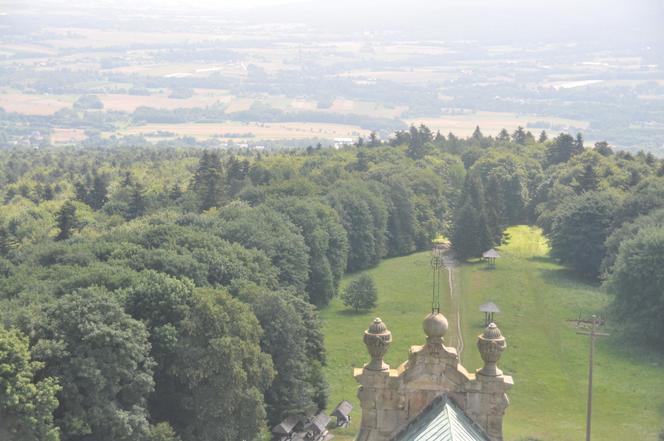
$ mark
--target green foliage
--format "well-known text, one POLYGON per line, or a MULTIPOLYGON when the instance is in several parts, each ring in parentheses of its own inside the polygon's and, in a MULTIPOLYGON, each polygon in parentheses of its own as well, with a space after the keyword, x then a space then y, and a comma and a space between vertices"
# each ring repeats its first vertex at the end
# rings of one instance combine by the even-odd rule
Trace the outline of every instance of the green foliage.
POLYGON ((59 430, 54 426, 53 417, 53 412, 58 406, 56 395, 61 389, 54 378, 47 377, 37 381, 35 377, 38 370, 42 368, 43 364, 32 360, 28 346, 28 339, 15 330, 6 330, 0 326, 0 438, 15 441, 60 441, 59 430))
POLYGON ((262 353, 260 349, 261 327, 247 306, 223 293, 210 290, 196 290, 194 298, 194 303, 187 318, 183 323, 176 349, 176 355, 169 370, 176 382, 171 402, 172 410, 170 421, 184 441, 234 441, 242 439, 255 439, 263 427, 263 422, 266 416, 263 404, 263 395, 271 383, 274 373, 269 355, 262 353))
POLYGON ((214 207, 219 207, 225 195, 224 182, 224 175, 219 155, 215 152, 204 151, 201 157, 195 174, 193 178, 193 190, 198 197, 200 210, 204 211, 214 207))
POLYGON ((77 227, 78 223, 76 216, 76 208, 74 204, 69 201, 66 201, 56 215, 57 226, 59 230, 55 240, 65 240, 70 238, 77 227))
POLYGON ((664 227, 649 227, 641 230, 632 238, 627 240, 620 245, 619 251, 612 271, 606 282, 608 289, 615 294, 614 307, 626 329, 637 332, 638 338, 655 342, 660 345, 664 343, 664 322, 662 318, 664 314, 664 276, 661 270, 664 264, 664 227))
POLYGON ((64 441, 90 437, 102 441, 138 441, 148 439, 149 428, 146 398, 153 389, 152 369, 153 362, 149 355, 150 347, 145 327, 125 313, 108 291, 101 289, 88 289, 64 296, 53 304, 44 307, 43 316, 35 325, 35 357, 44 363, 42 375, 57 378, 63 389, 58 395, 59 406, 56 412, 56 423, 60 429, 64 441))
POLYGON ((309 250, 309 257, 308 261, 309 275, 306 288, 307 293, 311 302, 319 306, 325 306, 337 293, 339 283, 347 264, 349 246, 346 233, 337 214, 320 200, 290 197, 276 200, 272 205, 279 211, 287 216, 291 222, 298 227, 309 250))
POLYGON ((367 184, 355 181, 346 183, 333 191, 329 196, 331 204, 338 212, 348 236, 348 241, 350 246, 348 258, 347 271, 354 271, 373 266, 379 262, 386 252, 387 211, 384 201, 373 192, 367 184))
POLYGON ((373 279, 367 275, 361 275, 356 279, 349 283, 342 296, 343 303, 348 307, 352 308, 356 311, 363 309, 371 309, 376 306, 377 292, 373 279))
POLYGON ((664 209, 658 209, 646 215, 643 215, 630 222, 625 222, 618 228, 612 231, 611 235, 607 239, 605 243, 606 250, 601 267, 603 276, 610 273, 618 255, 619 249, 623 242, 633 238, 637 233, 643 229, 653 227, 664 227, 664 209))
POLYGON ((639 183, 625 199, 621 205, 616 216, 616 222, 621 223, 632 220, 639 216, 647 213, 655 209, 664 208, 664 178, 658 177, 652 177, 639 183))
POLYGON ((548 145, 547 154, 547 162, 550 164, 556 164, 569 161, 574 155, 583 151, 583 143, 579 144, 578 140, 575 140, 571 135, 562 133, 558 137, 554 138, 552 143, 548 145))
POLYGON ((493 224, 486 212, 487 204, 481 179, 470 174, 466 181, 460 207, 455 213, 453 229, 450 236, 451 242, 458 256, 462 259, 477 257, 495 245, 496 241, 494 231, 501 229, 494 219, 493 224))
POLYGON ((292 287, 299 293, 304 293, 307 285, 309 274, 308 254, 309 250, 297 228, 287 218, 276 211, 266 206, 252 207, 239 202, 234 202, 219 210, 215 233, 226 240, 239 243, 246 248, 262 250, 278 271, 278 278, 283 287, 292 287))
POLYGON ((596 277, 599 273, 600 265, 606 251, 605 242, 609 234, 616 208, 620 201, 611 193, 589 192, 572 198, 562 205, 554 221, 550 236, 552 256, 559 259, 577 271, 591 277, 596 277))
POLYGON ((102 109, 104 106, 102 101, 95 95, 82 95, 75 101, 73 105, 74 109, 102 109))
POLYGON ((150 441, 181 441, 181 439, 175 432, 169 424, 164 422, 160 422, 151 428, 150 441))
POLYGON ((265 393, 265 397, 269 418, 270 425, 275 425, 289 415, 300 414, 312 414, 318 410, 315 394, 315 385, 310 382, 312 378, 312 366, 307 353, 307 349, 305 324, 295 307, 291 304, 295 299, 290 295, 269 294, 265 293, 254 299, 252 303, 254 312, 260 323, 264 333, 261 338, 261 346, 265 352, 270 353, 276 374, 275 380, 265 393))

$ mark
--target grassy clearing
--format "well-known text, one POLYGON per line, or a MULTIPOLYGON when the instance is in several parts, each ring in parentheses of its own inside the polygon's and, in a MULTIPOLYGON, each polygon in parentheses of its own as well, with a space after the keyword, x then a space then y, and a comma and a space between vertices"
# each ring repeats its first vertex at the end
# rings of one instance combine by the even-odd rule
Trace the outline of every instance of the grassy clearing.
MULTIPOLYGON (((481 263, 465 265, 459 269, 458 281, 461 289, 462 326, 466 348, 462 357, 464 365, 471 371, 482 365, 474 341, 482 328, 483 318, 477 306, 490 298, 503 310, 496 320, 509 342, 500 364, 503 370, 514 377, 515 386, 509 395, 511 403, 505 418, 506 440, 519 440, 529 436, 548 441, 582 439, 584 435, 588 345, 588 339, 578 335, 566 320, 596 312, 601 313, 610 300, 599 288, 579 279, 547 258, 548 248, 539 231, 528 227, 511 228, 512 242, 501 250, 502 256, 495 270, 489 270, 481 263)), ((429 307, 431 285, 428 253, 419 253, 389 260, 367 272, 374 277, 379 291, 379 305, 374 311, 358 314, 348 313, 337 298, 322 313, 329 357, 327 372, 331 388, 330 405, 334 406, 340 399, 350 399, 356 406, 353 423, 350 428, 337 433, 337 439, 350 441, 356 432, 361 415, 356 397, 356 384, 352 376, 352 367, 358 367, 369 360, 360 335, 376 314, 383 318, 393 333, 394 342, 385 360, 394 367, 406 360, 409 346, 424 341, 420 323, 429 307)), ((596 357, 593 438, 600 440, 655 440, 664 423, 664 357, 634 346, 619 336, 619 323, 612 323, 611 336, 598 341, 596 357)), ((453 317, 447 313, 449 302, 447 292, 442 305, 450 321, 450 329, 454 329, 453 317)), ((453 343, 455 336, 450 334, 448 341, 453 343)))

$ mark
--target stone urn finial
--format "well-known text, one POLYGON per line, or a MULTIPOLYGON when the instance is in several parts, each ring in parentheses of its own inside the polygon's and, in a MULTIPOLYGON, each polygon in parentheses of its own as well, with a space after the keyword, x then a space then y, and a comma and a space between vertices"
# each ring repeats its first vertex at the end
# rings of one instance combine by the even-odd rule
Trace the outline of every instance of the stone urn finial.
POLYGON ((364 333, 363 340, 371 357, 371 362, 366 365, 365 369, 373 371, 382 371, 390 369, 388 364, 384 363, 383 358, 392 340, 392 335, 380 318, 375 318, 369 328, 364 333))
POLYGON ((448 322, 445 316, 439 312, 432 312, 426 316, 423 322, 423 329, 427 337, 427 344, 442 344, 444 340, 443 337, 448 329, 448 322))
POLYGON ((478 370, 476 374, 487 376, 493 376, 493 377, 502 375, 502 371, 497 368, 497 363, 501 356, 507 345, 505 339, 502 335, 500 330, 495 323, 490 323, 482 334, 478 336, 477 344, 481 357, 485 363, 484 367, 478 370))

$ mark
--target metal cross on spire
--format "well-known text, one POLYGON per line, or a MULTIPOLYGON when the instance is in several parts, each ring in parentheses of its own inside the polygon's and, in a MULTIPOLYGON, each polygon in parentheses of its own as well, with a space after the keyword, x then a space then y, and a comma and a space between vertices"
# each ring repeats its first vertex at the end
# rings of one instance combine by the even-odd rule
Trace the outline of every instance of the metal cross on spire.
MULTIPOLYGON (((591 439, 592 400, 593 376, 593 361, 596 337, 601 336, 607 336, 611 335, 607 333, 597 332, 597 327, 601 322, 596 315, 592 315, 591 326, 591 332, 577 331, 577 334, 590 336, 589 374, 588 381, 587 417, 586 424, 586 441, 590 441, 591 439)), ((577 324, 580 322, 580 319, 577 324)))
POLYGON ((433 270, 432 291, 432 314, 436 314, 440 312, 440 290, 441 292, 440 275, 441 271, 444 267, 443 256, 443 250, 439 245, 434 245, 432 252, 431 266, 433 270))

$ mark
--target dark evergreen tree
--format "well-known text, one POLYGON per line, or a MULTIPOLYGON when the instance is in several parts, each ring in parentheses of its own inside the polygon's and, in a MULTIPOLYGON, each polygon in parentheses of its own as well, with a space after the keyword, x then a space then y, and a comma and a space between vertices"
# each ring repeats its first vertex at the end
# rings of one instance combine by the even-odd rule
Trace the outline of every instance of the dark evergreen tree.
POLYGON ((92 183, 92 187, 89 191, 87 195, 87 200, 85 201, 89 206, 95 210, 100 210, 108 200, 108 176, 95 173, 93 177, 92 183))
POLYGON ((561 133, 559 136, 554 139, 552 144, 547 148, 547 162, 551 165, 566 162, 574 155, 580 153, 583 149, 583 147, 579 148, 578 140, 576 140, 568 134, 561 133))
POLYGON ((486 204, 483 185, 480 178, 468 175, 462 196, 461 205, 457 210, 454 217, 451 238, 452 245, 460 258, 465 259, 478 256, 495 245, 494 234, 488 217, 486 211, 486 204))
POLYGON ((603 156, 607 157, 612 155, 613 154, 613 150, 611 149, 606 141, 599 141, 601 142, 596 142, 594 146, 594 150, 603 156))
POLYGON ((130 192, 126 216, 129 220, 137 218, 145 214, 147 206, 144 187, 138 182, 132 185, 130 192))
POLYGON ((199 200, 199 207, 201 211, 220 206, 224 193, 224 177, 222 165, 219 156, 216 152, 211 152, 205 151, 200 159, 198 167, 194 175, 192 188, 199 200))
POLYGON ((476 143, 481 143, 484 137, 481 131, 479 126, 476 126, 476 127, 471 137, 476 143))
POLYGON ((56 220, 59 231, 56 237, 56 240, 65 240, 70 238, 78 225, 76 214, 76 206, 70 201, 66 201, 56 215, 56 220))
POLYGON ((514 143, 520 144, 523 145, 526 143, 527 137, 523 127, 519 126, 518 127, 512 135, 512 139, 514 143))
POLYGON ((499 132, 499 133, 496 139, 500 144, 506 144, 510 142, 511 138, 508 131, 504 128, 499 132))
POLYGON ((542 130, 539 136, 538 141, 539 143, 543 143, 547 141, 548 139, 548 138, 547 134, 545 130, 542 130))

